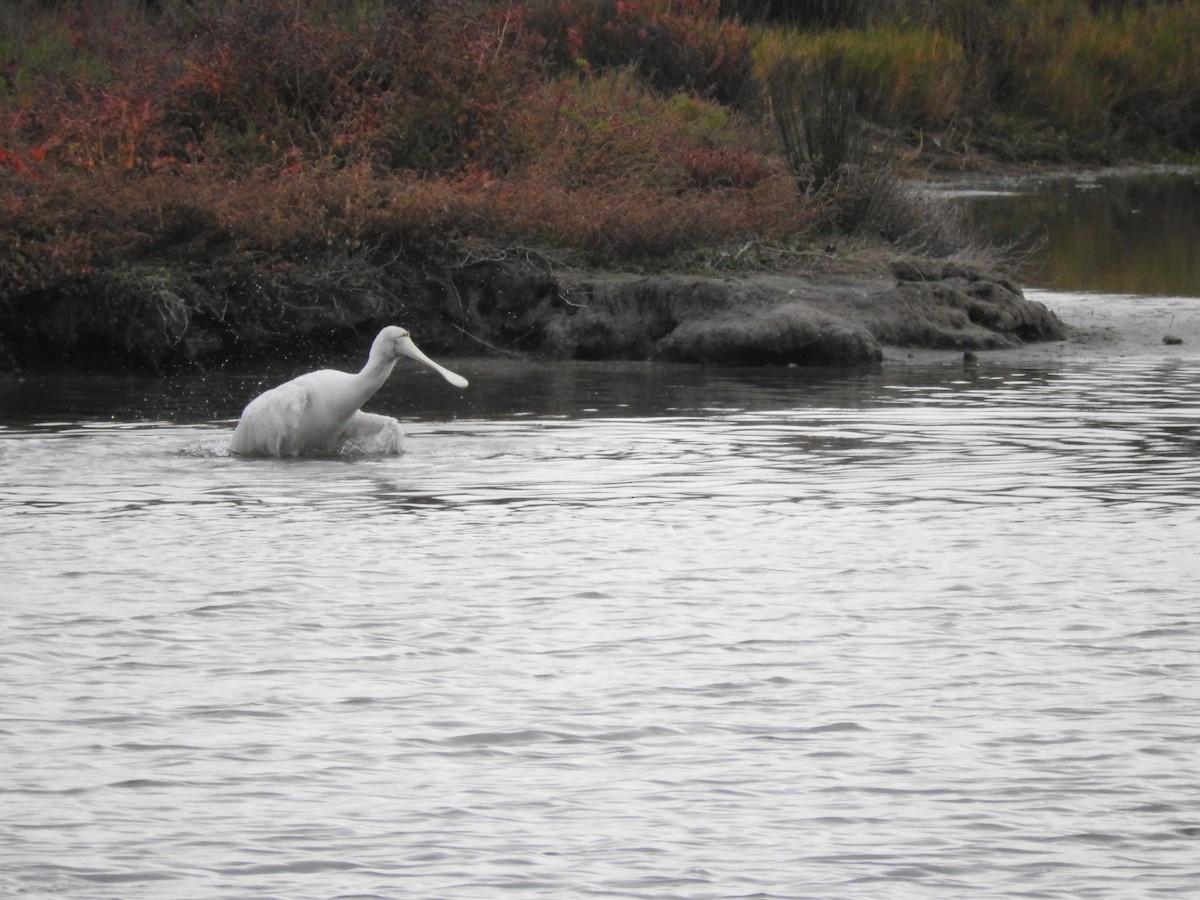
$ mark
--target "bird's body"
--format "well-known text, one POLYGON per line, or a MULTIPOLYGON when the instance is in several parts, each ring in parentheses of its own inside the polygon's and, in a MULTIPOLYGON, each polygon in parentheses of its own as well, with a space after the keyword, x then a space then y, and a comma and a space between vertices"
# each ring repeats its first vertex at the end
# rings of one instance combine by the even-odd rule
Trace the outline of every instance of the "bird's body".
POLYGON ((402 430, 396 418, 363 412, 360 407, 382 387, 400 357, 406 356, 430 366, 455 387, 466 388, 468 381, 432 361, 417 348, 405 330, 396 326, 388 326, 381 331, 373 343, 367 363, 359 373, 322 370, 303 375, 259 395, 245 407, 230 443, 230 453, 249 456, 295 456, 305 453, 334 453, 349 449, 369 453, 397 453, 402 451, 402 430))

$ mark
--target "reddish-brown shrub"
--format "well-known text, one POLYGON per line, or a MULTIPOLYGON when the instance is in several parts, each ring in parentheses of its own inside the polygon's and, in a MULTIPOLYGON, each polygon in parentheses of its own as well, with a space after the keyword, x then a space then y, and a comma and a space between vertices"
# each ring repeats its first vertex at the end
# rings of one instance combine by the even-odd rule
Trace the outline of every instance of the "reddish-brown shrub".
POLYGON ((51 37, 24 55, 0 60, 10 90, 0 95, 0 180, 0 299, 134 262, 165 266, 252 265, 268 270, 312 253, 438 255, 463 245, 523 244, 568 248, 614 259, 644 259, 711 244, 804 234, 816 215, 759 147, 760 137, 751 124, 714 100, 742 75, 745 31, 716 19, 712 4, 691 0, 613 6, 611 28, 597 18, 599 49, 628 38, 642 43, 633 69, 546 75, 553 42, 530 24, 537 16, 517 7, 466 8, 466 0, 431 3, 364 3, 353 10, 331 0, 232 0, 183 6, 155 20, 117 3, 84 16, 31 3, 31 35, 40 28, 51 37), (706 92, 706 97, 671 92, 685 87, 706 92))
POLYGON ((775 169, 758 148, 762 135, 748 122, 714 102, 680 94, 665 96, 647 92, 627 70, 585 78, 564 77, 529 95, 515 124, 526 150, 526 169, 547 181, 570 188, 618 180, 629 182, 641 178, 643 192, 660 191, 675 192, 697 187, 727 186, 751 187, 775 169))
POLYGON ((699 147, 685 147, 680 150, 680 157, 690 186, 701 188, 752 188, 778 172, 778 168, 769 164, 761 155, 748 152, 740 148, 729 146, 715 148, 699 147))
POLYGON ((682 91, 693 92, 725 103, 736 104, 750 99, 753 89, 753 71, 750 55, 752 39, 749 31, 737 22, 719 17, 720 0, 536 0, 529 18, 530 26, 544 36, 546 60, 559 69, 611 70, 634 67, 656 90, 667 93, 682 91))
POLYGON ((205 161, 245 172, 258 166, 370 159, 389 168, 447 172, 473 162, 496 168, 511 163, 509 124, 522 96, 540 77, 532 53, 541 43, 523 26, 520 12, 509 8, 472 15, 460 0, 426 4, 382 4, 353 15, 321 0, 260 0, 196 5, 186 25, 158 24, 114 9, 89 17, 66 13, 67 28, 51 13, 41 12, 47 39, 5 66, 6 81, 20 88, 6 97, 0 92, 0 112, 10 118, 10 136, 1 148, 23 161, 37 148, 52 165, 93 170, 102 167, 145 170, 205 161))

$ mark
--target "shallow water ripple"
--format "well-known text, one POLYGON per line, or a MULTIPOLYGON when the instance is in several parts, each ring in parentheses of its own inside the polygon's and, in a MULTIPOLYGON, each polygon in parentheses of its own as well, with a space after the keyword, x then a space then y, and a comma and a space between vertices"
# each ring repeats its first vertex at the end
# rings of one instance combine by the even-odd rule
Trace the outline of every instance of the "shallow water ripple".
MULTIPOLYGON (((720 405, 618 406, 581 378, 577 413, 417 419, 404 457, 245 462, 224 454, 229 424, 67 420, 0 425, 0 524, 4 646, 0 650, 0 895, 92 898, 379 897, 1067 897, 1190 896, 1200 877, 1200 692, 1194 550, 1200 534, 1200 361, 953 375, 875 375, 845 403, 821 386, 670 368, 720 405)), ((622 367, 596 368, 601 385, 624 377, 622 367)))

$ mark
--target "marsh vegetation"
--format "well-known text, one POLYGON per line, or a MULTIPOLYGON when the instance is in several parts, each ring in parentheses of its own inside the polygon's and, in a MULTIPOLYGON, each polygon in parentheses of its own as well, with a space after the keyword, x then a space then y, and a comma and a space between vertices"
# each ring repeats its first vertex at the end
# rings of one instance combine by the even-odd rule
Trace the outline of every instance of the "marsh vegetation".
POLYGON ((750 0, 533 0, 525 5, 477 0, 154 0, 18 0, 0 12, 0 318, 20 324, 30 306, 72 297, 141 298, 169 319, 201 304, 216 313, 266 303, 276 308, 368 302, 419 273, 499 259, 576 266, 721 269, 775 266, 821 270, 906 255, 943 256, 970 253, 954 213, 912 198, 901 178, 920 169, 972 167, 986 161, 1193 157, 1200 145, 1197 2, 880 2, 763 4, 750 0))

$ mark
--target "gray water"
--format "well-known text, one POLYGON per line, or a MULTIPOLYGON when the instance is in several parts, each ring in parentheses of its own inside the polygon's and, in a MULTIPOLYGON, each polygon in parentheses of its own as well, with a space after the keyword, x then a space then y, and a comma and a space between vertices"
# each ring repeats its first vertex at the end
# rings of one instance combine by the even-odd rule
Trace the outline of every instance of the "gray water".
POLYGON ((413 368, 398 374, 370 407, 407 417, 408 453, 400 457, 246 462, 225 454, 232 421, 257 379, 44 379, 0 384, 0 896, 91 898, 400 898, 1192 897, 1200 880, 1200 407, 1200 357, 1028 369, 991 366, 837 373, 622 364, 556 364, 454 360, 473 385, 462 395, 413 368))

